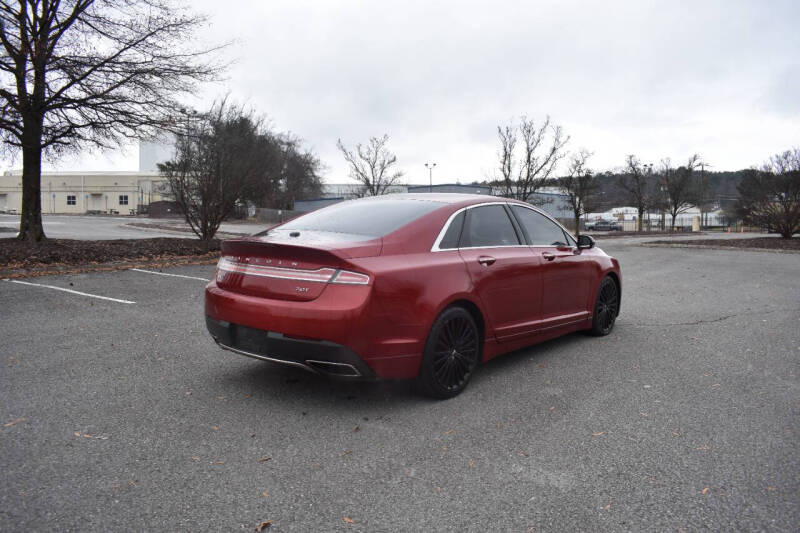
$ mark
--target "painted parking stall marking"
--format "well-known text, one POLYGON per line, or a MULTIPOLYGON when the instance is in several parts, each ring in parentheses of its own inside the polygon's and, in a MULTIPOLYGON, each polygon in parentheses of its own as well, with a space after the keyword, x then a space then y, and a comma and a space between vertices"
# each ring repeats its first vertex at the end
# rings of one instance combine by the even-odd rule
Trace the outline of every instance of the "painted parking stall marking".
POLYGON ((97 295, 50 285, 44 284, 34 283, 17 280, 4 279, 3 281, 12 283, 56 290, 77 295, 124 304, 135 304, 136 302, 128 300, 120 299, 97 295))
POLYGON ((192 276, 177 274, 173 274, 142 269, 132 268, 131 271, 150 274, 172 277, 191 279, 198 280, 206 282, 210 281, 209 279, 200 277, 192 276))

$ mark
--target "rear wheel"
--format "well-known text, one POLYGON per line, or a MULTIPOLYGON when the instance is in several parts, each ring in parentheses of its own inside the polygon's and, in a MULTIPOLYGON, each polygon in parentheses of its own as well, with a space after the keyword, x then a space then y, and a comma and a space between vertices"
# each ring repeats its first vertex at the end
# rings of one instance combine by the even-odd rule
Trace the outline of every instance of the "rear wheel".
POLYGON ((449 307, 437 318, 432 327, 425 345, 420 372, 417 381, 418 389, 424 394, 437 398, 449 398, 457 395, 466 387, 478 363, 481 351, 479 330, 471 314, 462 307, 449 307))
POLYGON ((602 281, 598 290, 594 311, 591 333, 597 336, 604 336, 609 334, 613 328, 617 316, 619 311, 619 290, 615 281, 610 277, 605 277, 602 281))

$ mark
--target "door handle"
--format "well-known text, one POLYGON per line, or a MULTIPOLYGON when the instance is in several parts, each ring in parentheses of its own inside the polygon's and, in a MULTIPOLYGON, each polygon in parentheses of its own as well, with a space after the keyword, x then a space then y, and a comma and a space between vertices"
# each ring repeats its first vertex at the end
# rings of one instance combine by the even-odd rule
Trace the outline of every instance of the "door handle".
POLYGON ((486 256, 482 256, 478 257, 478 262, 485 267, 494 264, 496 260, 494 257, 486 256))
POLYGON ((543 258, 548 261, 552 261, 554 260, 556 256, 552 253, 548 252, 543 252, 542 255, 543 258))

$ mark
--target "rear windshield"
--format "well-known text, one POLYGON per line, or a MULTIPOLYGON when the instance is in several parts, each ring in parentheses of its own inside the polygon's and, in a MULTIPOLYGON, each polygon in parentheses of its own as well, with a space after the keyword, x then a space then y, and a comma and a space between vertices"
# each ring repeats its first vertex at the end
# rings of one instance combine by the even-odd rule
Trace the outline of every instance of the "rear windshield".
POLYGON ((443 206, 441 202, 425 200, 378 199, 348 201, 333 205, 294 219, 279 227, 280 230, 321 231, 363 235, 369 237, 379 237, 389 234, 414 220, 443 206))

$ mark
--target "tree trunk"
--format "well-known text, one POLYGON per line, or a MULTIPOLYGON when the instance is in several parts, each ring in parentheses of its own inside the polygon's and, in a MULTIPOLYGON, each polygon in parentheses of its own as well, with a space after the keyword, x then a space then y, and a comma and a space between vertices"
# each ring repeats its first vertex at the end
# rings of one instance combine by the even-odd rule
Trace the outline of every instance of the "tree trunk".
POLYGON ((46 239, 43 229, 41 203, 41 165, 42 151, 41 147, 42 129, 43 119, 32 118, 24 120, 23 131, 23 142, 22 203, 19 234, 17 239, 29 242, 38 242, 46 239))
POLYGON ((643 231, 643 219, 644 209, 639 209, 638 212, 637 229, 638 233, 643 231))
POLYGON ((580 235, 580 217, 581 216, 577 215, 575 217, 575 233, 576 237, 580 235))

